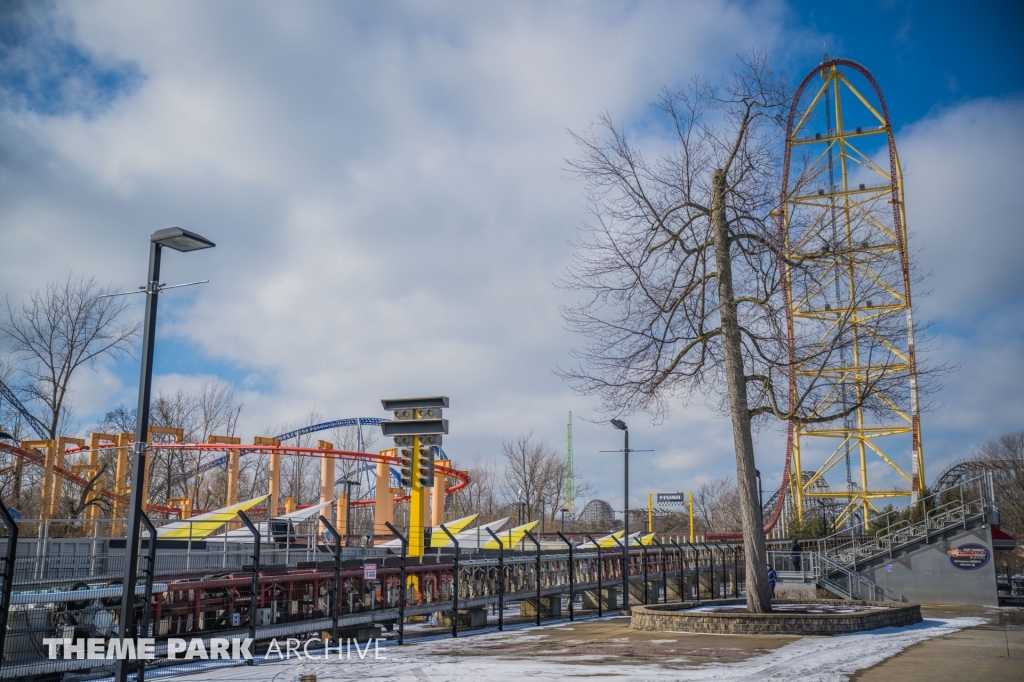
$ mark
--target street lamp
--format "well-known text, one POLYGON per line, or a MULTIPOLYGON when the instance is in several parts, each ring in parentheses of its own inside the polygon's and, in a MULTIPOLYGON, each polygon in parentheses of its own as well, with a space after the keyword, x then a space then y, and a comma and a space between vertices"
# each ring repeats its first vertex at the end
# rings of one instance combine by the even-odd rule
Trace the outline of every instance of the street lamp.
POLYGON ((629 471, 629 441, 628 426, 621 420, 612 418, 611 423, 614 428, 624 432, 624 445, 623 449, 624 457, 624 525, 623 562, 622 572, 623 576, 623 602, 625 610, 629 610, 629 561, 628 550, 630 542, 629 531, 628 475, 629 471))
POLYGON ((760 506, 763 514, 763 497, 762 488, 761 475, 759 470, 755 469, 755 474, 757 479, 759 499, 760 506))
MULTIPOLYGON (((142 345, 141 368, 136 430, 132 459, 131 488, 127 531, 125 572, 119 624, 119 638, 123 643, 124 637, 134 635, 135 593, 141 534, 140 527, 143 503, 142 494, 145 486, 146 448, 150 402, 158 295, 161 288, 159 281, 162 248, 167 247, 180 252, 185 252, 215 247, 213 242, 199 235, 177 227, 155 231, 151 236, 148 278, 143 291, 146 295, 146 302, 142 345)), ((126 682, 129 673, 127 661, 118 659, 116 677, 117 682, 126 682)), ((149 542, 155 542, 157 538, 151 537, 149 542)))
POLYGON ((351 530, 351 488, 361 486, 360 481, 356 480, 347 479, 342 482, 346 487, 346 499, 345 522, 345 546, 350 548, 351 530))
POLYGON ((565 527, 564 529, 565 521, 565 515, 570 510, 563 506, 559 511, 561 514, 561 532, 564 533, 565 527))

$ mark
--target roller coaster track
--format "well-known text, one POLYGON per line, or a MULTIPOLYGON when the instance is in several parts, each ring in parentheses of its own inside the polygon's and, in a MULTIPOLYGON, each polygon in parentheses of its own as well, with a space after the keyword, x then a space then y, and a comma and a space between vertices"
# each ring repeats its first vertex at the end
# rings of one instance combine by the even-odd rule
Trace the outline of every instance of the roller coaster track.
MULTIPOLYGON (((238 452, 240 456, 250 454, 277 454, 294 457, 325 458, 374 464, 381 462, 397 465, 400 458, 373 453, 291 446, 260 446, 249 444, 193 443, 153 442, 149 444, 150 449, 208 452, 221 452, 226 454, 203 465, 199 471, 208 470, 226 463, 230 452, 238 452)), ((309 426, 277 436, 277 440, 285 440, 310 433, 346 426, 379 425, 381 418, 348 418, 309 426)), ((458 481, 446 490, 449 495, 464 490, 471 480, 467 473, 450 467, 435 465, 436 473, 458 481)), ((1 443, 0 451, 6 452, 29 463, 45 467, 45 458, 40 453, 1 443)), ((82 487, 89 485, 89 479, 78 475, 67 469, 54 466, 54 474, 60 478, 82 487)), ((102 494, 107 499, 128 504, 129 497, 104 490, 102 494)), ((66 449, 66 455, 74 455, 89 452, 88 447, 71 447, 66 449)), ((176 513, 177 509, 150 503, 150 509, 167 513, 176 513)), ((368 506, 375 504, 375 499, 352 500, 352 506, 368 506)), ((406 495, 394 498, 398 502, 408 501, 410 497, 406 495)), ((444 452, 438 448, 437 453, 445 457, 444 452)), ((111 445, 100 449, 114 449, 111 445)))
POLYGON ((49 432, 44 424, 27 410, 14 393, 4 382, 0 381, 0 396, 12 404, 16 411, 18 411, 26 421, 39 439, 49 439, 49 432))

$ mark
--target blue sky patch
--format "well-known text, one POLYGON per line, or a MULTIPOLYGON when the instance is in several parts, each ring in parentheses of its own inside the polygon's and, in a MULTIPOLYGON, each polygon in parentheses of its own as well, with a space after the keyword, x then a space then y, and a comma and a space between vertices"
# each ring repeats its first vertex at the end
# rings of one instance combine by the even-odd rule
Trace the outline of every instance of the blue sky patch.
POLYGON ((91 117, 101 114, 115 101, 136 91, 145 78, 135 62, 99 57, 75 42, 72 28, 54 19, 51 14, 32 5, 19 5, 5 8, 0 14, 0 97, 7 108, 24 109, 46 116, 63 116, 76 113, 91 117))

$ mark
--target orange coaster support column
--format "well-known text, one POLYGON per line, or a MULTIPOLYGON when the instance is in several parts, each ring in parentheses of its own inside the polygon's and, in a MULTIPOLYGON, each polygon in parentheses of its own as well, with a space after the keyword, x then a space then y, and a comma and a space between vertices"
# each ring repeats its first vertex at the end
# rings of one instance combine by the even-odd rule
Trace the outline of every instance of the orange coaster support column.
POLYGON ((34 441, 22 441, 21 446, 22 450, 33 449, 43 450, 45 454, 44 463, 44 473, 41 505, 38 517, 42 520, 50 518, 56 451, 56 442, 52 440, 36 440, 34 441))
MULTIPOLYGON (((84 447, 85 443, 84 439, 65 437, 62 436, 57 439, 55 458, 55 468, 60 469, 65 469, 66 448, 69 443, 80 447, 84 447)), ((50 511, 49 518, 55 518, 59 517, 60 511, 60 503, 62 495, 63 481, 63 477, 59 476, 53 476, 53 487, 50 499, 50 511)))
MULTIPOLYGON (((279 452, 274 452, 270 454, 269 470, 269 519, 278 515, 278 500, 280 493, 281 454, 279 452)), ((254 445, 265 446, 281 446, 280 439, 256 436, 253 440, 254 445)))
MULTIPOLYGON (((114 494, 126 497, 130 491, 126 481, 128 474, 129 450, 134 437, 131 433, 124 432, 117 435, 117 462, 115 475, 114 494)), ((114 505, 113 518, 121 519, 126 517, 126 505, 125 501, 117 500, 114 505)), ((119 524, 119 528, 123 528, 123 524, 119 524)))
MULTIPOLYGON (((320 503, 322 503, 335 500, 334 490, 335 472, 335 461, 332 457, 326 456, 321 456, 321 472, 320 503)), ((319 440, 317 447, 322 450, 334 450, 334 445, 328 441, 319 440)))
MULTIPOLYGON (((227 453, 228 460, 227 481, 227 489, 225 502, 225 506, 233 505, 238 503, 239 459, 239 454, 238 450, 232 450, 227 453)), ((237 437, 210 435, 207 442, 211 444, 241 444, 241 439, 237 437)))
MULTIPOLYGON (((390 465, 386 462, 377 462, 376 487, 374 511, 374 534, 379 536, 390 535, 391 532, 384 523, 393 523, 393 514, 394 506, 390 483, 390 465)), ((381 455, 393 457, 397 456, 397 449, 379 451, 381 455)))
MULTIPOLYGON (((435 527, 445 522, 444 507, 447 491, 447 478, 443 475, 435 471, 435 482, 432 491, 432 522, 435 527)), ((450 460, 435 460, 435 466, 451 467, 450 460)))

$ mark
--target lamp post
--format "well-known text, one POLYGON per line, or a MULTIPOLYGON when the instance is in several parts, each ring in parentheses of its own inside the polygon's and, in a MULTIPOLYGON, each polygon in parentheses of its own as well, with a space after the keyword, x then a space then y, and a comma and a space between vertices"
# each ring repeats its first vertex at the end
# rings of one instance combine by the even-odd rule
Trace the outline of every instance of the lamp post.
POLYGON ((629 439, 628 426, 621 420, 612 418, 611 423, 613 427, 624 432, 624 445, 623 449, 624 457, 624 532, 623 555, 623 599, 624 609, 628 611, 629 607, 629 561, 628 550, 630 542, 629 529, 629 504, 628 500, 629 466, 629 439))
POLYGON ((346 499, 345 522, 345 546, 350 547, 350 541, 352 533, 351 528, 351 491, 352 487, 358 487, 362 484, 357 480, 346 479, 343 482, 346 487, 346 499))
MULTIPOLYGON (((213 242, 199 235, 176 227, 156 231, 151 235, 148 277, 144 290, 146 301, 142 346, 140 382, 136 429, 132 458, 131 488, 127 532, 125 570, 119 622, 119 638, 122 642, 126 637, 133 637, 135 628, 134 617, 135 590, 141 537, 140 526, 144 502, 142 495, 145 484, 146 458, 146 447, 150 402, 158 295, 161 288, 159 281, 162 248, 167 247, 180 252, 185 252, 215 247, 213 242)), ((126 682, 129 672, 127 661, 118 659, 116 669, 115 682, 126 682)))
POLYGON ((561 532, 564 533, 565 527, 565 516, 568 511, 567 507, 562 507, 559 511, 561 514, 561 532))
POLYGON ((763 497, 762 488, 761 475, 759 470, 755 469, 755 475, 757 479, 759 499, 759 502, 763 513, 763 497))

